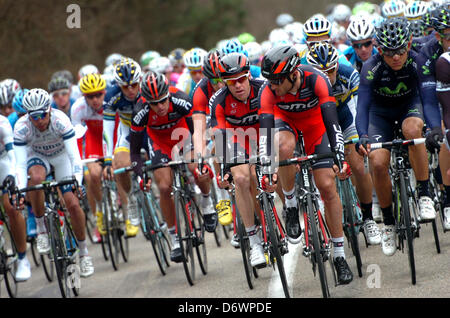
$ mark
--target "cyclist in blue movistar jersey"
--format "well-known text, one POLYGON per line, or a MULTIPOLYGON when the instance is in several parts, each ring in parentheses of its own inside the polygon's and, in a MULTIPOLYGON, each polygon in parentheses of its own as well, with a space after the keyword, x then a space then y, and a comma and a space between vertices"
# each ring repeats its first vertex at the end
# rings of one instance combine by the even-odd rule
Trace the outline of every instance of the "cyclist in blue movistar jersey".
POLYGON ((434 36, 430 34, 429 36, 424 34, 425 23, 423 18, 428 11, 430 6, 429 3, 422 1, 413 1, 406 5, 404 11, 404 15, 410 23, 411 30, 413 35, 412 49, 419 52, 422 47, 434 36))
MULTIPOLYGON (((328 77, 332 85, 332 90, 335 97, 339 122, 346 140, 358 137, 355 125, 356 107, 358 96, 358 90, 360 78, 358 72, 353 68, 346 65, 340 65, 338 62, 338 56, 337 49, 330 44, 323 42, 312 46, 307 55, 307 59, 310 65, 324 72, 328 77)), ((363 229, 366 237, 371 245, 380 244, 381 238, 379 230, 373 219, 372 212, 372 180, 369 174, 364 172, 364 165, 362 157, 357 154, 353 147, 347 146, 345 157, 351 167, 353 174, 352 180, 356 189, 357 195, 359 199, 364 221, 363 229)))

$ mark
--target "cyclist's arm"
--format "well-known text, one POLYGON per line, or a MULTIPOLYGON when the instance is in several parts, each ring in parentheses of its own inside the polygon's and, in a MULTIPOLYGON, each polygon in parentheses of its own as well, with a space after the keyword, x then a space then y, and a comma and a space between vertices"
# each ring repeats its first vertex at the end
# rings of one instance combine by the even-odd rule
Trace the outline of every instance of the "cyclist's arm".
POLYGON ((17 185, 19 189, 25 188, 27 185, 27 174, 28 176, 27 169, 27 144, 19 140, 15 140, 14 145, 14 155, 16 159, 16 167, 17 185))
POLYGON ((192 118, 194 131, 193 136, 194 152, 195 154, 200 153, 203 155, 205 154, 205 138, 204 138, 206 130, 206 110, 209 106, 208 105, 208 99, 203 91, 200 86, 197 86, 194 93, 193 97, 193 101, 192 118))
POLYGON ((80 186, 82 185, 83 175, 83 168, 80 156, 78 149, 77 141, 75 135, 75 133, 72 128, 72 133, 69 134, 63 137, 64 142, 67 153, 72 164, 72 172, 80 186))
POLYGON ((276 105, 276 99, 268 84, 266 84, 261 87, 259 94, 259 107, 258 111, 260 126, 259 149, 259 155, 262 162, 267 161, 276 154, 272 154, 273 136, 272 132, 275 126, 274 123, 274 117, 273 110, 276 105))
POLYGON ((150 106, 143 101, 144 100, 139 100, 136 105, 135 111, 133 113, 131 125, 129 138, 130 144, 130 159, 132 163, 136 162, 134 169, 133 169, 136 174, 142 177, 142 170, 143 162, 140 151, 142 146, 142 142, 144 135, 146 132, 145 130, 147 125, 150 106))
POLYGON ((226 134, 226 121, 225 117, 224 106, 218 101, 217 97, 219 92, 218 92, 210 99, 211 119, 211 127, 213 132, 215 145, 216 153, 217 158, 222 159, 227 163, 227 159, 230 159, 230 155, 228 151, 226 134))
MULTIPOLYGON (((446 53, 446 55, 439 58, 436 63, 436 70, 437 90, 436 94, 442 107, 444 125, 446 129, 450 129, 450 53, 446 53)), ((450 131, 447 135, 447 139, 450 140, 450 131)))
POLYGON ((364 64, 361 71, 360 82, 358 90, 358 98, 357 103, 355 123, 357 131, 359 136, 368 136, 369 116, 369 106, 373 99, 371 86, 373 81, 372 76, 369 76, 370 67, 364 64))

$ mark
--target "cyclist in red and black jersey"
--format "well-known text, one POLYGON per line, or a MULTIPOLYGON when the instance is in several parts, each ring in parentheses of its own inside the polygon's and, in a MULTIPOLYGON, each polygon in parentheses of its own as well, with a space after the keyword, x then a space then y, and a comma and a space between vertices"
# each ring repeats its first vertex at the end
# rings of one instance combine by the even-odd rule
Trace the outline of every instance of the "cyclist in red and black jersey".
MULTIPOLYGON (((251 79, 249 60, 243 53, 231 53, 222 57, 219 64, 220 75, 227 86, 218 91, 210 100, 211 116, 211 126, 214 131, 216 150, 216 156, 227 162, 241 162, 245 159, 257 156, 257 146, 259 125, 258 112, 258 92, 264 81, 251 79)), ((235 185, 236 204, 249 237, 251 249, 250 261, 252 266, 264 266, 266 262, 260 236, 257 233, 255 224, 254 214, 256 203, 256 186, 255 181, 256 176, 254 168, 248 164, 244 164, 231 168, 231 170, 235 185)), ((220 183, 221 188, 228 186, 228 173, 220 183)))
MULTIPOLYGON (((327 212, 325 216, 330 230, 334 247, 334 262, 340 284, 347 284, 352 281, 353 275, 345 259, 343 230, 342 225, 342 205, 336 190, 335 177, 337 173, 340 178, 345 177, 348 166, 344 158, 344 150, 343 137, 338 121, 335 99, 332 92, 331 85, 326 75, 310 66, 300 65, 300 57, 296 49, 292 46, 287 45, 273 48, 266 53, 262 62, 262 75, 270 81, 261 88, 260 95, 260 105, 259 116, 261 128, 260 145, 260 160, 271 160, 277 150, 278 160, 285 160, 293 157, 299 132, 302 133, 307 154, 330 152, 330 147, 334 151, 341 166, 341 170, 334 166, 332 160, 319 160, 313 166, 313 173, 316 185, 322 197, 327 212), (274 141, 278 141, 278 149, 273 149, 274 141)), ((279 175, 287 209, 286 216, 286 232, 291 243, 298 244, 301 240, 301 231, 297 202, 295 195, 295 166, 279 167, 277 174, 273 175, 274 182, 279 175)))
MULTIPOLYGON (((138 101, 134 110, 130 134, 130 153, 131 161, 135 163, 134 172, 142 176, 141 168, 143 164, 140 152, 143 138, 146 130, 149 137, 150 158, 153 164, 168 162, 182 150, 184 155, 191 155, 192 148, 191 137, 193 129, 191 114, 192 106, 192 101, 185 93, 174 87, 170 87, 167 78, 161 74, 150 72, 145 75, 141 85, 141 92, 142 96, 138 101)), ((171 260, 175 262, 183 261, 179 243, 176 239, 175 218, 175 210, 173 198, 171 194, 173 177, 171 168, 162 168, 154 171, 154 177, 160 193, 160 205, 172 239, 173 247, 171 254, 171 260)), ((213 207, 210 195, 210 183, 198 180, 197 184, 202 192, 202 200, 201 205, 205 227, 208 232, 214 232, 217 225, 217 215, 213 207)), ((189 170, 193 173, 197 165, 193 163, 188 165, 189 170)), ((150 181, 145 187, 149 189, 150 181)))

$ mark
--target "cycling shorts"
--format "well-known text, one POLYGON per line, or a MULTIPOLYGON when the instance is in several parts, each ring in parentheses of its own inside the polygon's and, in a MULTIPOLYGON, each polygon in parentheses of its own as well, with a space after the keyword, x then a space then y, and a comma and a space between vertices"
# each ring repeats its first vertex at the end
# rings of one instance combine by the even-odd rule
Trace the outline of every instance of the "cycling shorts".
POLYGON ((117 139, 114 151, 114 155, 115 154, 119 152, 130 152, 130 145, 129 141, 130 127, 123 124, 121 120, 118 125, 117 132, 117 139))
POLYGON ((345 140, 349 140, 354 138, 358 138, 358 134, 356 128, 355 122, 356 112, 356 105, 353 103, 350 104, 340 105, 337 109, 338 118, 339 124, 341 127, 343 134, 345 140))

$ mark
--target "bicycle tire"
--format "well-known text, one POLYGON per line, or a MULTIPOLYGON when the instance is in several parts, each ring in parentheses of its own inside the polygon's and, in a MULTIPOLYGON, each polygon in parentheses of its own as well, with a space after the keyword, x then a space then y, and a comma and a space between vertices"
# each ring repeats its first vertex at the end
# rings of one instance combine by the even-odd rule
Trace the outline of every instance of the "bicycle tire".
POLYGON ((6 288, 10 298, 16 298, 18 290, 18 283, 15 278, 15 274, 17 270, 17 264, 18 258, 17 249, 11 232, 8 223, 4 221, 4 229, 7 230, 3 233, 5 240, 5 245, 3 246, 4 256, 6 256, 5 263, 5 270, 4 275, 6 288), (8 235, 4 235, 7 231, 8 235))
POLYGON ((308 227, 311 232, 309 236, 312 241, 313 249, 311 256, 314 257, 314 261, 318 268, 321 287, 323 298, 329 298, 330 296, 327 279, 323 256, 322 257, 322 253, 323 248, 322 243, 319 237, 319 229, 317 229, 321 226, 317 223, 316 215, 317 213, 312 202, 312 198, 308 195, 306 200, 307 206, 307 216, 309 225, 308 227))
POLYGON ((148 194, 148 195, 153 218, 154 218, 154 222, 158 223, 159 232, 158 235, 160 243, 160 249, 163 253, 161 254, 166 266, 170 268, 170 256, 171 248, 169 239, 169 235, 167 225, 164 221, 160 207, 158 202, 156 198, 152 192, 148 194))
POLYGON ((399 176, 400 188, 400 201, 402 214, 403 224, 405 228, 407 242, 409 265, 410 265, 411 281, 414 286, 416 283, 416 275, 415 262, 413 240, 414 238, 411 225, 411 219, 408 198, 406 183, 404 174, 401 171, 399 176))
POLYGON ((47 255, 40 255, 40 259, 41 263, 43 266, 45 276, 48 281, 49 282, 53 282, 54 278, 54 268, 52 260, 51 262, 51 258, 50 254, 45 254, 47 255))
POLYGON ((128 262, 129 258, 129 240, 128 242, 129 237, 126 236, 126 224, 125 222, 123 212, 122 214, 122 218, 117 217, 116 219, 117 229, 121 254, 124 261, 124 262, 128 262))
POLYGON ((290 298, 289 289, 286 274, 284 267, 283 258, 280 249, 281 249, 280 234, 277 226, 274 224, 273 215, 276 211, 273 201, 268 199, 269 194, 263 192, 262 197, 262 208, 264 215, 266 225, 270 240, 269 251, 270 251, 269 260, 273 263, 273 256, 275 260, 282 285, 284 293, 286 298, 290 298))
POLYGON ((182 258, 183 266, 187 280, 190 285, 194 285, 195 277, 195 265, 193 253, 193 239, 189 222, 187 216, 186 206, 184 199, 179 191, 174 193, 175 210, 176 214, 177 234, 177 238, 179 242, 182 254, 182 258))
POLYGON ((106 244, 108 248, 108 255, 111 261, 113 267, 116 272, 119 268, 119 261, 120 245, 117 228, 115 227, 114 214, 112 207, 111 197, 109 195, 109 191, 106 191, 106 187, 104 192, 103 190, 103 199, 102 206, 104 227, 106 231, 104 238, 106 240, 106 244))
POLYGON ((254 289, 254 281, 255 277, 254 272, 255 268, 252 268, 250 261, 250 243, 243 223, 239 212, 234 202, 233 201, 234 210, 235 208, 236 222, 237 231, 239 242, 244 268, 247 283, 250 289, 254 289))
POLYGON ((205 237, 205 229, 203 220, 203 216, 199 208, 192 197, 188 206, 190 211, 191 221, 194 237, 194 245, 196 252, 199 266, 203 275, 206 275, 208 271, 207 254, 206 244, 205 237))
POLYGON ((35 237, 27 237, 27 242, 31 243, 30 244, 30 248, 33 260, 34 263, 36 267, 40 267, 41 265, 41 259, 39 254, 37 251, 37 245, 35 237))

